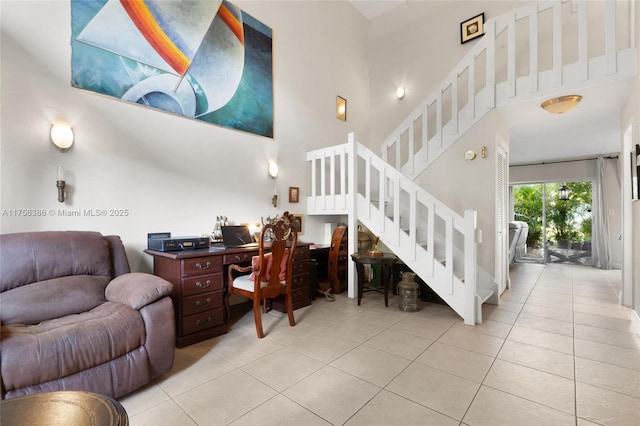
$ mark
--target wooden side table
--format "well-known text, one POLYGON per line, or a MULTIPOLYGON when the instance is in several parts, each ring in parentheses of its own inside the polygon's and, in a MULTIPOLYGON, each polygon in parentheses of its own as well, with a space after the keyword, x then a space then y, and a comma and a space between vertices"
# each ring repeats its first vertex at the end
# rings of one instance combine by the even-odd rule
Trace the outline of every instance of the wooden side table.
POLYGON ((351 255, 352 260, 356 263, 356 267, 358 278, 358 306, 360 304, 363 293, 369 291, 375 291, 384 294, 385 300, 385 306, 388 307, 388 291, 390 286, 392 267, 398 259, 395 255, 388 253, 384 253, 380 256, 371 256, 359 253, 355 253, 351 255), (364 266, 365 264, 381 266, 382 280, 382 289, 373 287, 365 283, 364 276, 364 266))
POLYGON ((7 400, 2 400, 0 404, 0 417, 5 425, 46 425, 50 426, 75 425, 120 426, 125 426, 129 424, 127 413, 120 403, 109 397, 85 391, 55 391, 14 398, 7 400))

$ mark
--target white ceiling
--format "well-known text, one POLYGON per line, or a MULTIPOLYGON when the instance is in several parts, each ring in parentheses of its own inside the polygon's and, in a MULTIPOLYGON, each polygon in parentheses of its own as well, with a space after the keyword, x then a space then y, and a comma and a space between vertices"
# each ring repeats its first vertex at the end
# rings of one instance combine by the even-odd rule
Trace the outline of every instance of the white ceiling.
POLYGON ((369 20, 373 19, 389 11, 403 3, 407 2, 407 0, 349 0, 352 5, 363 15, 369 20))
POLYGON ((510 130, 510 164, 538 163, 546 161, 587 158, 620 152, 620 111, 632 87, 633 80, 626 80, 613 83, 557 94, 562 95, 576 94, 584 97, 576 108, 562 115, 557 115, 546 112, 539 105, 546 99, 536 99, 502 108, 497 109, 510 130))

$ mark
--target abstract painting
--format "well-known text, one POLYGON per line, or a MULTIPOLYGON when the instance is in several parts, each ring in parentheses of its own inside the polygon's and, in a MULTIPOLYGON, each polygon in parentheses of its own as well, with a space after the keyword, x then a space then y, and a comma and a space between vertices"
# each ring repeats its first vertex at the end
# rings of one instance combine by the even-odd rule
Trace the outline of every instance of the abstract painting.
POLYGON ((71 47, 72 86, 138 104, 213 124, 273 138, 273 83, 272 30, 231 3, 218 0, 71 0, 72 26, 71 47))

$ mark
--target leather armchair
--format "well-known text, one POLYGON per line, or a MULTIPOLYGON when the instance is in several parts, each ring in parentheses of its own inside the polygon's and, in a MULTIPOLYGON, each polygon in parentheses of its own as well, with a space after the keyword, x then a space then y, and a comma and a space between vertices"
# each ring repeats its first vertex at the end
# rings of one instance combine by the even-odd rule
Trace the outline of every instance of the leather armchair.
POLYGON ((81 231, 56 231, 0 235, 0 311, 1 331, 0 350, 1 398, 6 399, 48 391, 65 390, 83 390, 118 398, 144 385, 154 378, 169 371, 172 367, 175 347, 175 328, 173 304, 171 300, 172 284, 154 275, 130 272, 125 250, 119 237, 81 231))

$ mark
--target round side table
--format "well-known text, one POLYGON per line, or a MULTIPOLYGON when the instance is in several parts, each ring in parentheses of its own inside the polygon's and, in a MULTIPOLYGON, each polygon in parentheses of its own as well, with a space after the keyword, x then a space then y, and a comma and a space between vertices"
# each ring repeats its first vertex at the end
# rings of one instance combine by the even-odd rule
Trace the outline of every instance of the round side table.
POLYGON ((46 425, 50 426, 67 425, 124 426, 129 424, 127 413, 120 403, 114 399, 106 396, 84 391, 54 391, 19 397, 0 401, 0 416, 3 424, 12 425, 46 425))
POLYGON ((369 291, 373 291, 384 294, 385 302, 385 306, 388 307, 388 291, 390 286, 391 278, 392 266, 399 259, 393 254, 387 253, 377 256, 372 256, 360 253, 355 253, 351 255, 352 260, 356 263, 358 286, 358 305, 360 305, 363 293, 369 291), (365 283, 364 276, 364 266, 365 264, 381 266, 382 280, 382 289, 373 287, 365 283))

